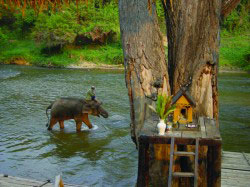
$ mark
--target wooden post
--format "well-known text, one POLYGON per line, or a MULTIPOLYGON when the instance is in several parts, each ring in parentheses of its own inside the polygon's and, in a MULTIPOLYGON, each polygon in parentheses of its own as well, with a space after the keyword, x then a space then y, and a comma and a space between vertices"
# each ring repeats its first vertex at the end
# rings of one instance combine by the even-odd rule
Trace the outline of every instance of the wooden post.
POLYGON ((208 173, 207 171, 208 185, 206 186, 219 187, 221 186, 221 143, 220 145, 214 146, 209 146, 208 149, 207 169, 208 173))
POLYGON ((149 178, 149 154, 148 150, 149 148, 149 144, 141 141, 139 141, 139 154, 138 167, 138 171, 137 186, 139 187, 143 187, 148 186, 149 178))

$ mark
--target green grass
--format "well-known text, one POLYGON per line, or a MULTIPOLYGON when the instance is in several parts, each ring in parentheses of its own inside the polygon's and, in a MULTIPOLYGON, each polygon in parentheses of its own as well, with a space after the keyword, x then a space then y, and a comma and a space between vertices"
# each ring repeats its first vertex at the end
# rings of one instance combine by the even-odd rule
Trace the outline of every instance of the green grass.
POLYGON ((250 54, 250 33, 243 33, 245 34, 237 35, 224 35, 221 37, 220 56, 220 62, 219 62, 221 67, 238 68, 248 71, 250 71, 250 60, 249 62, 250 54))
POLYGON ((118 43, 114 43, 112 44, 100 46, 89 46, 79 49, 69 50, 68 53, 69 53, 79 61, 84 61, 93 62, 97 64, 112 64, 116 65, 119 64, 123 64, 123 55, 121 45, 118 43))
POLYGON ((12 41, 7 44, 7 42, 5 45, 1 45, 0 59, 1 62, 5 62, 7 63, 13 60, 14 59, 23 59, 29 61, 33 61, 34 58, 36 53, 40 51, 39 50, 32 41, 28 40, 21 41, 17 40, 12 40, 12 41))
POLYGON ((98 64, 123 64, 123 55, 120 43, 115 43, 101 46, 97 45, 87 46, 82 48, 68 49, 67 48, 63 49, 61 53, 52 55, 45 55, 41 53, 42 47, 43 46, 37 45, 34 41, 26 39, 28 40, 13 40, 12 43, 3 45, 0 48, 0 62, 7 63, 14 61, 14 59, 22 59, 28 62, 33 65, 42 66, 52 66, 63 67, 67 66, 71 64, 75 64, 79 63, 83 61, 92 62, 98 64))
MULTIPOLYGON (((123 55, 121 45, 119 42, 106 45, 91 45, 83 47, 76 48, 76 47, 69 48, 65 48, 60 54, 55 54, 50 56, 41 54, 42 46, 37 44, 33 41, 29 39, 23 40, 13 40, 7 44, 3 45, 0 45, 0 62, 8 63, 16 59, 23 59, 31 64, 39 66, 56 66, 63 67, 67 66, 71 64, 75 64, 86 61, 88 62, 92 62, 96 64, 123 64, 123 55)), ((220 55, 220 67, 237 68, 244 69, 242 70, 250 71, 250 64, 249 60, 250 52, 250 33, 248 33, 233 35, 223 33, 221 38, 220 55)))

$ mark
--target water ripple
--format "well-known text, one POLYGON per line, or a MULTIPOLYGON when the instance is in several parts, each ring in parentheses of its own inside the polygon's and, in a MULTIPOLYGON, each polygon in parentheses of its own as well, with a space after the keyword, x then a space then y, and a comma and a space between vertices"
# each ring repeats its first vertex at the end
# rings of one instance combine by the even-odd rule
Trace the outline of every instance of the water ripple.
MULTIPOLYGON (((26 177, 41 180, 53 179, 59 173, 63 173, 65 182, 92 186, 134 186, 136 181, 137 163, 137 151, 130 137, 130 128, 129 103, 123 74, 115 72, 55 69, 48 69, 32 67, 12 66, 0 66, 0 161, 1 165, 0 169, 0 173, 7 173, 12 175, 26 177), (87 126, 83 124, 81 132, 77 133, 74 120, 65 121, 65 128, 62 132, 57 123, 52 132, 47 130, 45 126, 47 122, 45 111, 48 105, 57 98, 62 97, 84 97, 91 84, 96 86, 97 98, 104 102, 103 106, 111 116, 107 119, 90 116, 90 120, 94 127, 92 130, 88 130, 87 126)), ((220 100, 220 118, 221 130, 223 138, 223 146, 228 150, 240 149, 249 153, 250 149, 249 146, 250 138, 246 129, 249 129, 249 108, 250 104, 249 95, 250 92, 249 77, 224 74, 219 78, 220 100), (238 81, 232 84, 233 79, 238 81)))
POLYGON ((0 69, 0 80, 3 79, 1 80, 12 78, 17 76, 21 74, 21 72, 9 69, 5 70, 0 69))

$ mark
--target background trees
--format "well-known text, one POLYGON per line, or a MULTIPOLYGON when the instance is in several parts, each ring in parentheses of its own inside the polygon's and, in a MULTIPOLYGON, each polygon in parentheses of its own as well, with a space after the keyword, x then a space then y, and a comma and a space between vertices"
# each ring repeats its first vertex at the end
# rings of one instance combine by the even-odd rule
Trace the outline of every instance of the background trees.
MULTIPOLYGON (((65 66, 74 62, 89 61, 97 63, 119 64, 123 64, 122 51, 120 41, 119 21, 118 16, 118 0, 99 1, 101 0, 77 1, 63 1, 59 4, 52 4, 53 0, 47 1, 43 0, 39 1, 8 1, 2 0, 0 4, 0 46, 1 50, 0 61, 7 63, 12 61, 17 58, 25 59, 33 64, 40 65, 50 65, 65 66), (38 6, 38 2, 42 4, 38 6)), ((239 67, 248 70, 250 69, 249 60, 249 31, 246 29, 249 28, 249 1, 245 0, 241 0, 241 2, 237 8, 221 22, 222 26, 221 34, 222 38, 220 50, 220 65, 224 67, 231 68, 239 67)), ((156 2, 156 9, 159 26, 163 36, 166 36, 166 27, 163 7, 161 1, 156 2)))
POLYGON ((16 58, 22 58, 38 65, 44 65, 48 64, 61 66, 80 61, 87 60, 85 61, 103 62, 117 64, 122 64, 122 52, 119 40, 120 39, 118 13, 118 7, 114 1, 110 2, 105 1, 104 5, 98 0, 98 7, 95 1, 89 1, 88 4, 81 1, 77 4, 73 2, 69 4, 66 2, 55 7, 49 4, 34 8, 32 4, 27 4, 24 11, 22 6, 17 6, 14 8, 8 4, 0 5, 0 31, 1 29, 0 47, 4 45, 3 50, 4 54, 1 54, 0 61, 12 61, 16 58), (8 43, 3 43, 7 39, 13 41, 8 43), (16 47, 14 52, 12 44, 16 47))

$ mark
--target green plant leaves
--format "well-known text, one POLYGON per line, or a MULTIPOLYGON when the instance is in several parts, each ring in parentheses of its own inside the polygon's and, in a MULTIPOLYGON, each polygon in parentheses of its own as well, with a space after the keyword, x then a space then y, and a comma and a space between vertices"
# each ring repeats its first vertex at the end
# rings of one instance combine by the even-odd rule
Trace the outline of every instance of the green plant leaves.
POLYGON ((170 113, 171 113, 175 110, 176 106, 171 104, 172 100, 172 96, 168 96, 164 94, 162 95, 158 95, 156 105, 156 112, 159 116, 162 119, 166 119, 170 113))

